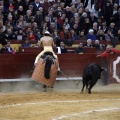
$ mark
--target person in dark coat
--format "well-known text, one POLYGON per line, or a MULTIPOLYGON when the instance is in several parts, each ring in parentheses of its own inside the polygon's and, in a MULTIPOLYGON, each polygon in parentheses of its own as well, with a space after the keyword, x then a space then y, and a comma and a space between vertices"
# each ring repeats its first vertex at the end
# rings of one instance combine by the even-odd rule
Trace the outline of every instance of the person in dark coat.
POLYGON ((1 54, 9 54, 9 52, 7 46, 7 42, 8 41, 4 40, 2 42, 2 47, 0 51, 1 54))
POLYGON ((102 12, 104 17, 105 18, 107 27, 110 25, 111 19, 113 15, 113 7, 110 2, 111 1, 107 1, 106 4, 106 6, 102 8, 102 12))
POLYGON ((83 44, 84 43, 80 43, 76 49, 75 48, 74 53, 79 53, 80 54, 84 53, 83 44))
POLYGON ((33 5, 34 9, 33 10, 35 14, 39 9, 41 6, 42 8, 42 4, 38 1, 40 0, 36 0, 33 2, 29 4, 33 5))
POLYGON ((58 48, 57 46, 57 53, 67 53, 67 47, 66 49, 65 45, 63 41, 60 42, 60 47, 58 48), (60 48, 60 49, 59 50, 59 48, 60 48))

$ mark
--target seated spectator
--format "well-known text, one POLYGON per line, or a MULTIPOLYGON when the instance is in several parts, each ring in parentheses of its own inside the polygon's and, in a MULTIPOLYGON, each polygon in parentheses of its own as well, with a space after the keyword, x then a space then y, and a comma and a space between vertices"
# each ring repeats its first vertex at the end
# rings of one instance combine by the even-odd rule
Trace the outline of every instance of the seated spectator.
POLYGON ((60 42, 60 47, 57 47, 57 51, 56 49, 57 53, 61 54, 59 53, 67 53, 67 47, 66 49, 65 45, 63 41, 60 42))
POLYGON ((105 40, 105 35, 103 30, 101 29, 99 30, 98 31, 96 37, 96 39, 101 40, 105 40))
POLYGON ((61 42, 58 32, 58 31, 59 30, 55 29, 52 35, 54 41, 56 45, 56 46, 60 46, 60 42, 61 42))
POLYGON ((89 30, 91 27, 90 19, 87 17, 86 16, 84 23, 83 22, 83 26, 82 30, 84 31, 85 35, 87 35, 89 30))
POLYGON ((69 30, 70 28, 70 26, 68 18, 66 17, 64 22, 64 26, 68 28, 69 30))
POLYGON ((82 46, 85 47, 93 47, 92 42, 92 40, 91 39, 87 39, 87 42, 82 46))
POLYGON ((35 34, 35 38, 38 42, 42 36, 42 33, 41 35, 40 29, 38 29, 35 34))
POLYGON ((93 28, 93 34, 97 34, 98 28, 99 28, 99 24, 96 22, 94 22, 93 25, 92 30, 93 28))
POLYGON ((102 50, 105 46, 106 45, 100 44, 99 40, 95 40, 92 46, 96 48, 98 50, 102 50))
POLYGON ((4 38, 8 40, 16 40, 16 36, 12 31, 12 29, 7 29, 4 35, 4 38))
POLYGON ((119 29, 115 37, 117 37, 120 42, 120 29, 119 29))
POLYGON ((79 43, 78 47, 74 50, 74 53, 79 53, 80 54, 84 53, 83 44, 84 43, 79 43))
POLYGON ((7 48, 9 53, 12 54, 16 54, 16 49, 14 47, 14 51, 11 46, 10 41, 7 41, 7 48))
POLYGON ((92 29, 91 28, 86 36, 87 39, 96 40, 96 35, 94 34, 94 30, 92 29))
POLYGON ((105 35, 105 37, 107 41, 111 41, 112 46, 115 47, 118 41, 118 38, 113 35, 109 29, 108 30, 108 31, 105 35))
POLYGON ((106 35, 107 31, 107 27, 105 22, 103 22, 101 28, 104 32, 106 35))
POLYGON ((60 32, 60 39, 63 40, 69 40, 70 39, 70 35, 69 31, 67 27, 65 27, 63 31, 60 32))
POLYGON ((105 33, 105 40, 110 41, 114 38, 114 36, 108 28, 106 35, 105 33))
POLYGON ((85 31, 79 31, 78 41, 79 40, 87 40, 85 35, 84 32, 85 31))
POLYGON ((7 48, 7 41, 5 39, 2 43, 2 48, 0 49, 0 53, 3 54, 9 54, 9 52, 7 48))
POLYGON ((115 23, 111 22, 109 27, 108 28, 111 32, 114 36, 115 35, 117 31, 117 26, 116 28, 115 23))
POLYGON ((27 35, 27 37, 30 41, 34 41, 35 39, 35 34, 34 36, 32 29, 27 35))
POLYGON ((23 29, 20 29, 18 32, 17 36, 17 40, 24 40, 26 36, 24 32, 23 33, 23 29))
POLYGON ((21 47, 31 47, 31 43, 30 45, 29 40, 27 37, 23 43, 22 43, 21 47))
POLYGON ((70 39, 74 41, 79 39, 78 38, 78 37, 73 28, 72 30, 71 28, 70 33, 70 39))

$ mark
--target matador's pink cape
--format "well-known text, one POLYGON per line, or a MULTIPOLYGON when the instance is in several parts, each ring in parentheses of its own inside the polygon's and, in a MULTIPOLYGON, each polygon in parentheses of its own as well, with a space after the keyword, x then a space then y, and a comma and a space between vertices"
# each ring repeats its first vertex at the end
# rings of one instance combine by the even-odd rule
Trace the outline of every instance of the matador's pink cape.
POLYGON ((54 64, 51 65, 50 73, 50 77, 51 78, 47 79, 44 77, 44 73, 45 63, 44 63, 42 58, 41 57, 37 64, 34 70, 31 78, 34 80, 39 82, 45 85, 49 86, 53 86, 55 82, 57 76, 58 64, 57 60, 55 58, 54 60, 54 64))

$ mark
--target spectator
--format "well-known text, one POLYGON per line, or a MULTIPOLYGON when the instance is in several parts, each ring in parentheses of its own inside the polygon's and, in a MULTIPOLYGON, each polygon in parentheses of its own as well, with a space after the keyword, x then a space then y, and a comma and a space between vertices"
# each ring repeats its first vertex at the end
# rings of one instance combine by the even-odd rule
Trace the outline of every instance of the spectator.
POLYGON ((71 28, 70 33, 70 39, 73 41, 78 40, 78 37, 73 28, 72 30, 71 28))
POLYGON ((82 46, 85 47, 93 47, 92 42, 92 40, 91 39, 87 39, 87 42, 82 46))
POLYGON ((111 40, 115 37, 114 36, 108 28, 106 35, 105 33, 105 40, 109 41, 113 41, 111 40))
POLYGON ((106 34, 107 33, 107 29, 108 29, 105 22, 103 22, 101 28, 104 32, 106 34))
POLYGON ((40 29, 37 29, 36 33, 35 34, 35 38, 38 42, 42 36, 40 29))
POLYGON ((38 26, 36 22, 33 22, 32 24, 32 28, 34 35, 38 29, 38 26))
POLYGON ((35 21, 38 25, 39 29, 40 28, 43 21, 43 17, 42 13, 39 12, 41 11, 37 11, 35 17, 35 21))
POLYGON ((31 47, 31 45, 28 38, 26 38, 22 44, 21 47, 31 47))
POLYGON ((82 32, 83 30, 86 36, 89 30, 90 27, 91 29, 91 24, 89 18, 87 18, 89 17, 85 18, 85 20, 83 24, 83 29, 82 32))
POLYGON ((13 20, 13 16, 12 15, 8 15, 8 17, 5 23, 7 24, 8 23, 13 27, 15 27, 15 24, 13 20))
POLYGON ((31 41, 35 41, 35 35, 34 35, 32 30, 27 34, 27 38, 31 41))
POLYGON ((70 9, 70 10, 72 13, 73 14, 77 12, 77 9, 75 8, 75 4, 72 3, 70 9))
POLYGON ((63 31, 60 32, 60 39, 63 40, 70 40, 70 35, 69 31, 67 27, 65 27, 63 31))
POLYGON ((14 51, 11 46, 10 41, 7 41, 7 45, 8 53, 11 54, 16 54, 16 49, 14 47, 14 51))
POLYGON ((69 22, 70 20, 73 16, 73 14, 70 10, 70 7, 68 6, 67 5, 64 11, 66 15, 66 16, 68 19, 69 22))
POLYGON ((75 12, 74 17, 71 18, 69 24, 70 22, 70 27, 72 28, 75 23, 77 24, 79 23, 79 20, 78 13, 76 13, 75 12), (77 23, 75 22, 77 21, 77 23))
POLYGON ((106 45, 100 44, 99 40, 95 40, 92 46, 96 48, 98 50, 103 50, 103 49, 105 46, 106 45))
POLYGON ((1 39, 2 37, 3 39, 4 35, 3 28, 0 28, 0 42, 0 44, 2 40, 1 39))
POLYGON ((74 50, 74 53, 79 53, 80 54, 84 53, 83 44, 84 43, 79 43, 78 47, 74 50))
POLYGON ((99 27, 97 22, 94 22, 93 25, 92 30, 93 28, 94 34, 97 34, 98 30, 99 27))
POLYGON ((113 22, 115 23, 118 28, 120 28, 120 21, 119 23, 120 19, 120 6, 117 12, 117 14, 116 12, 113 16, 113 22))
POLYGON ((54 17, 60 18, 62 15, 62 10, 60 6, 57 6, 57 8, 54 13, 54 17))
POLYGON ((55 27, 54 22, 51 22, 50 24, 49 31, 52 35, 55 29, 55 27))
POLYGON ((119 29, 116 35, 116 36, 120 42, 120 29, 119 29))
POLYGON ((72 28, 78 36, 79 32, 78 24, 74 23, 72 28))
POLYGON ((66 17, 64 22, 64 26, 68 28, 69 30, 70 28, 70 26, 68 18, 66 17))
POLYGON ((58 21, 59 29, 62 30, 63 26, 66 16, 66 14, 64 13, 62 13, 61 17, 58 18, 58 21))
POLYGON ((83 12, 80 18, 78 27, 80 32, 82 29, 83 31, 84 25, 83 22, 84 24, 86 17, 87 19, 87 13, 85 12, 83 12))
POLYGON ((24 19, 26 22, 30 22, 30 19, 32 12, 31 10, 27 10, 25 16, 24 14, 24 19))
POLYGON ((115 27, 115 23, 111 22, 113 23, 110 23, 110 26, 108 28, 111 32, 114 36, 117 32, 117 28, 115 27))
POLYGON ((12 31, 12 29, 7 29, 4 35, 4 38, 8 40, 16 40, 16 36, 12 31))
POLYGON ((49 0, 44 0, 44 2, 42 4, 43 9, 43 13, 45 16, 48 15, 48 10, 51 6, 51 4, 47 1, 49 0))
POLYGON ((34 9, 33 5, 30 4, 28 7, 28 10, 31 10, 31 15, 33 16, 37 13, 34 13, 34 9))
POLYGON ((7 41, 2 41, 2 47, 0 51, 1 54, 9 54, 9 52, 7 48, 7 41))
POLYGON ((23 2, 23 9, 25 12, 26 14, 26 12, 29 8, 30 2, 30 0, 26 0, 24 1, 23 2))
POLYGON ((118 7, 119 7, 117 3, 114 3, 113 8, 113 15, 118 12, 118 7))
POLYGON ((61 54, 59 53, 67 53, 67 47, 66 49, 65 45, 63 41, 60 42, 60 47, 57 47, 57 51, 56 49, 57 53, 61 54))
POLYGON ((86 35, 85 37, 84 31, 79 31, 78 40, 87 40, 86 35))
POLYGON ((49 10, 48 13, 47 17, 48 16, 51 24, 52 21, 53 23, 53 16, 54 18, 53 14, 53 10, 49 10))
POLYGON ((16 11, 19 7, 20 6, 22 6, 22 0, 16 0, 15 4, 14 5, 16 11))
POLYGON ((34 9, 34 13, 35 13, 40 9, 38 8, 42 7, 42 4, 38 1, 40 0, 33 0, 35 1, 30 3, 32 6, 33 4, 34 9))
POLYGON ((113 7, 110 2, 111 1, 107 1, 105 7, 102 8, 103 18, 104 16, 106 22, 107 28, 109 26, 113 15, 113 7))
POLYGON ((59 34, 57 29, 55 29, 52 35, 54 41, 56 45, 56 46, 60 46, 60 42, 61 42, 59 34))
POLYGON ((23 6, 19 6, 17 12, 18 16, 23 15, 23 17, 25 13, 23 9, 23 6))
POLYGON ((94 30, 92 29, 90 29, 88 34, 86 36, 87 39, 96 40, 96 35, 94 34, 94 30))
POLYGON ((16 37, 17 35, 17 40, 25 40, 26 35, 23 31, 23 29, 20 29, 17 34, 16 37))
POLYGON ((94 22, 97 22, 97 17, 94 15, 95 14, 91 12, 90 15, 90 22, 92 26, 94 22))
POLYGON ((96 39, 101 40, 105 40, 105 35, 103 30, 101 29, 99 30, 98 31, 96 37, 96 39))

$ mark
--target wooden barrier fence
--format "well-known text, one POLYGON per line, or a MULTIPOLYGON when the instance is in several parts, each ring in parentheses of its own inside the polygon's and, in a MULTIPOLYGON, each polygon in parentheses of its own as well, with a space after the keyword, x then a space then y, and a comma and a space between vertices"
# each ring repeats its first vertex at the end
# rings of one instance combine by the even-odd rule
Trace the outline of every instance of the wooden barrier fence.
MULTIPOLYGON (((111 55, 107 58, 109 59, 103 58, 96 58, 96 54, 93 53, 89 54, 75 54, 70 53, 72 54, 58 54, 59 62, 61 70, 67 77, 81 77, 82 75, 82 71, 83 69, 86 65, 91 63, 94 62, 100 63, 102 66, 107 68, 108 70, 107 74, 106 73, 104 74, 103 72, 102 78, 104 78, 104 75, 109 75, 103 80, 108 84, 111 83, 120 82, 120 78, 119 80, 120 75, 119 70, 120 72, 120 59, 118 59, 120 55, 114 54, 116 55, 111 55), (117 60, 116 69, 115 67, 114 69, 115 65, 113 65, 113 61, 114 61, 117 60), (113 74, 115 70, 115 78, 113 78, 113 74)), ((0 79, 7 79, 24 78, 30 78, 32 73, 31 70, 32 70, 35 58, 37 55, 36 53, 26 54, 28 53, 24 54, 20 53, 22 54, 8 55, 0 55, 0 79)), ((57 77, 66 77, 62 74, 57 77)))

